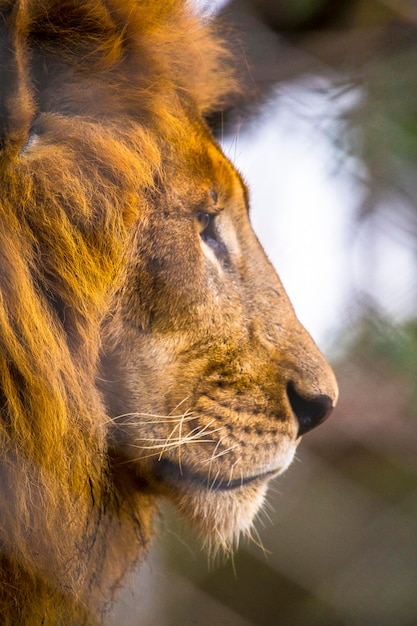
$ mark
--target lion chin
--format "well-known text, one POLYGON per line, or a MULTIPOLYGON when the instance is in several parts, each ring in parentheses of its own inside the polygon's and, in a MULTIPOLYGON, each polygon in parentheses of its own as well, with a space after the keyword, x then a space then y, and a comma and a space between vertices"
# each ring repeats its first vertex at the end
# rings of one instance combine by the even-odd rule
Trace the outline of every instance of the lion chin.
POLYGON ((256 516, 263 507, 267 490, 267 480, 259 479, 252 484, 240 487, 234 487, 233 492, 228 490, 222 491, 208 491, 201 488, 190 492, 180 490, 177 494, 172 493, 172 499, 181 514, 199 534, 209 554, 217 553, 218 548, 228 554, 236 548, 242 535, 251 536, 250 531, 256 516))
POLYGON ((288 455, 285 466, 280 469, 270 471, 263 474, 221 481, 219 478, 205 477, 202 481, 191 478, 187 480, 182 477, 179 482, 169 481, 166 490, 168 496, 177 508, 181 515, 199 535, 209 554, 214 555, 219 549, 228 554, 236 549, 242 536, 252 537, 251 531, 256 517, 262 510, 265 502, 269 481, 284 472, 291 462, 295 451, 295 447, 288 455))
MULTIPOLYGON (((128 420, 119 424, 117 449, 130 458, 123 460, 133 466, 140 484, 172 502, 181 516, 197 533, 210 554, 214 554, 219 550, 229 554, 237 547, 241 536, 252 537, 251 530, 256 516, 262 511, 269 483, 285 471, 291 463, 300 440, 284 436, 270 453, 258 451, 257 458, 242 463, 242 446, 246 447, 245 441, 229 446, 229 441, 220 446, 219 440, 207 438, 212 433, 204 427, 194 427, 194 437, 190 439, 185 436, 181 439, 168 438, 157 451, 146 445, 146 452, 140 452, 142 438, 137 425, 130 415, 128 420), (207 452, 207 445, 211 448, 214 452, 207 452)), ((152 419, 157 422, 157 415, 152 419)))

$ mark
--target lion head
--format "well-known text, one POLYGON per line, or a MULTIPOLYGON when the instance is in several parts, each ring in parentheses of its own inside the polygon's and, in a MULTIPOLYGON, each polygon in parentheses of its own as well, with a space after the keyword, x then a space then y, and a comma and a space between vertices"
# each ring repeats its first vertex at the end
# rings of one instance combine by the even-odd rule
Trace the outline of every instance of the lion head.
POLYGON ((268 482, 289 466, 301 436, 327 418, 336 400, 336 387, 331 371, 306 331, 300 325, 282 286, 250 227, 248 191, 241 177, 215 143, 199 117, 187 115, 182 124, 183 135, 168 141, 165 178, 133 230, 124 283, 118 292, 104 334, 103 378, 111 382, 105 386, 107 407, 114 422, 110 430, 112 452, 129 463, 139 478, 153 491, 172 499, 187 519, 197 526, 205 540, 227 546, 237 535, 249 529, 265 495, 268 482))
POLYGON ((244 181, 214 141, 203 119, 228 91, 232 80, 226 55, 210 31, 182 0, 0 0, 0 173, 2 189, 0 223, 2 262, 0 269, 0 539, 0 604, 5 624, 91 623, 97 620, 128 569, 136 563, 152 536, 152 521, 158 498, 169 497, 209 543, 229 549, 240 532, 248 532, 264 498, 268 482, 288 467, 301 436, 326 419, 336 401, 337 389, 332 373, 316 346, 297 320, 283 288, 255 236, 249 222, 249 196, 244 181))

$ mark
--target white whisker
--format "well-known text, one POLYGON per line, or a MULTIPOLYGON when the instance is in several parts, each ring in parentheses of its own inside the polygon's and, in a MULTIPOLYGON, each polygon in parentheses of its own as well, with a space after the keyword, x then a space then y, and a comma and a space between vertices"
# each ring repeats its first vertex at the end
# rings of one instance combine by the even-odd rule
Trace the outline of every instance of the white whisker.
POLYGON ((237 443, 232 446, 223 450, 214 456, 213 456, 207 461, 203 462, 203 464, 211 463, 216 459, 221 457, 235 449, 241 445, 238 443, 237 443))
POLYGON ((149 450, 154 449, 152 450, 169 449, 174 448, 185 443, 213 443, 212 439, 202 439, 195 438, 191 439, 182 439, 174 440, 168 443, 167 443, 165 439, 161 439, 164 443, 159 444, 147 445, 140 445, 130 444, 130 447, 132 447, 143 450, 149 450))
POLYGON ((235 468, 237 464, 241 461, 242 457, 241 456, 237 458, 237 459, 231 466, 230 471, 228 484, 230 485, 232 483, 233 479, 233 473, 235 468))
MULTIPOLYGON (((208 480, 209 482, 211 478, 211 474, 212 468, 213 458, 216 456, 217 452, 218 449, 221 444, 223 438, 221 437, 220 437, 212 454, 209 460, 208 461, 209 465, 208 472, 208 480)), ((224 427, 220 427, 219 430, 220 430, 224 427)))
POLYGON ((211 491, 215 490, 215 485, 220 473, 220 470, 218 470, 215 476, 211 482, 211 484, 209 486, 209 491, 211 491))
POLYGON ((176 425, 168 438, 142 437, 136 437, 136 443, 129 446, 141 450, 154 450, 152 454, 138 456, 135 460, 143 460, 158 455, 160 460, 165 452, 178 448, 185 444, 198 444, 209 443, 214 444, 215 442, 210 436, 218 432, 221 428, 215 428, 208 430, 215 420, 213 418, 209 423, 202 427, 195 427, 190 433, 176 437, 172 437, 173 432, 178 428, 179 424, 176 425), (149 442, 148 446, 144 442, 149 442))
MULTIPOLYGON (((185 398, 177 404, 174 408, 172 412, 174 412, 178 410, 180 406, 190 398, 188 395, 186 398, 185 398)), ((187 411, 184 413, 187 413, 188 409, 187 411)))
MULTIPOLYGON (((167 423, 171 423, 177 420, 178 422, 182 420, 190 421, 199 417, 190 412, 184 412, 186 413, 175 415, 162 415, 143 413, 130 413, 118 416, 111 421, 118 420, 122 418, 132 418, 128 421, 121 422, 121 425, 131 424, 131 423, 135 424, 140 418, 140 421, 146 421, 147 424, 167 423)), ((119 423, 116 421, 116 426, 119 423)))

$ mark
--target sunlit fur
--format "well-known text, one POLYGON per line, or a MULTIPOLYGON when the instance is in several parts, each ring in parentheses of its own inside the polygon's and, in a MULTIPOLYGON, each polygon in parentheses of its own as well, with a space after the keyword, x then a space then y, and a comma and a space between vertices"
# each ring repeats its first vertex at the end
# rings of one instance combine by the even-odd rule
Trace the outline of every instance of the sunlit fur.
POLYGON ((247 215, 247 194, 242 180, 215 144, 203 121, 233 85, 226 54, 210 32, 180 0, 0 0, 0 546, 0 620, 3 625, 97 624, 127 572, 132 569, 150 542, 157 499, 168 496, 209 542, 229 547, 240 532, 247 532, 264 496, 267 480, 289 465, 297 442, 297 424, 285 393, 288 381, 310 394, 336 394, 331 371, 297 320, 250 227, 247 215), (202 240, 195 219, 201 210, 215 211, 222 248, 202 240), (266 476, 227 491, 227 483, 267 472, 266 476))

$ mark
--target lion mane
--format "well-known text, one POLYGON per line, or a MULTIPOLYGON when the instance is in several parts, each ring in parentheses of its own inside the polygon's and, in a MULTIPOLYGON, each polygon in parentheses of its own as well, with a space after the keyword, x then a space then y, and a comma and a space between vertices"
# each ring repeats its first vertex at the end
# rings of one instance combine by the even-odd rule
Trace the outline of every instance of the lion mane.
POLYGON ((0 438, 0 620, 2 624, 69 624, 96 623, 124 575, 137 561, 149 542, 155 498, 139 488, 128 474, 113 471, 106 441, 107 413, 96 383, 102 322, 122 276, 123 260, 131 225, 143 209, 159 182, 166 174, 161 136, 175 142, 187 101, 196 103, 200 115, 208 113, 230 87, 221 46, 181 0, 0 0, 0 149, 1 196, 0 201, 0 438))

